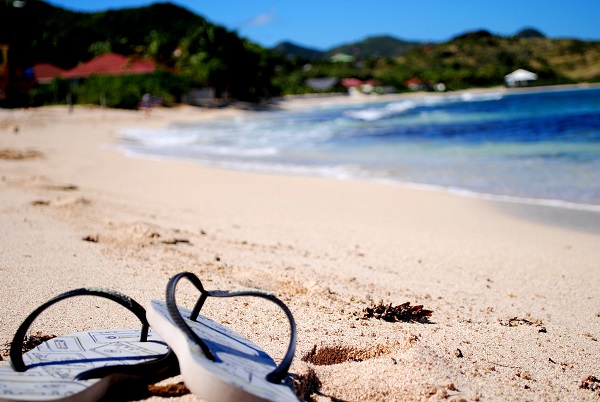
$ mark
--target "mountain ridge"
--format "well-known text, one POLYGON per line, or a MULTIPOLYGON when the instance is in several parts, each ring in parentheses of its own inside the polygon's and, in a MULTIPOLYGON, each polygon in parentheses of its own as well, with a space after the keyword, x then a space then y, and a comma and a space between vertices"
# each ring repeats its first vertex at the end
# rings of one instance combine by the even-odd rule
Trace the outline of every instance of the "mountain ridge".
MULTIPOLYGON (((450 40, 437 42, 431 41, 405 40, 392 35, 378 35, 368 36, 360 40, 352 41, 323 50, 301 45, 290 40, 284 40, 270 49, 279 52, 289 58, 295 58, 311 60, 322 60, 330 57, 337 53, 342 53, 361 58, 385 58, 402 56, 411 49, 423 46, 430 46, 438 44, 442 44, 453 40, 463 38, 476 38, 491 37, 495 36, 504 37, 500 35, 496 35, 486 30, 481 29, 479 30, 465 31, 452 37, 450 40)), ((524 27, 513 35, 507 36, 514 38, 547 38, 539 29, 532 27, 524 27)))

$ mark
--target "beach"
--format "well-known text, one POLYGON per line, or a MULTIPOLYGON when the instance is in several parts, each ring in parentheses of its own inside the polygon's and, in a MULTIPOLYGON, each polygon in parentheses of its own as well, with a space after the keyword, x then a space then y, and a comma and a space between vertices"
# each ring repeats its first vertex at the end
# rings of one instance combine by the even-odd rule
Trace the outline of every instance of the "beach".
MULTIPOLYGON (((72 113, 59 106, 25 110, 0 110, 0 275, 0 344, 6 344, 24 318, 41 303, 64 291, 86 286, 113 288, 146 305, 153 299, 163 299, 168 279, 180 271, 197 273, 207 289, 260 288, 275 294, 289 306, 298 326, 298 346, 291 372, 302 398, 316 401, 463 400, 565 400, 598 401, 600 393, 581 386, 590 375, 600 379, 600 233, 577 222, 598 221, 597 212, 581 211, 573 223, 559 207, 532 214, 505 204, 443 192, 368 181, 253 173, 206 167, 192 162, 131 157, 117 150, 116 132, 124 128, 162 127, 172 122, 226 119, 252 112, 238 109, 156 108, 149 113, 76 106, 72 113), (433 311, 429 319, 419 322, 393 322, 364 317, 366 307, 408 303, 433 311)), ((206 305, 206 314, 248 336, 276 358, 284 355, 289 333, 284 318, 262 302, 230 301, 206 305)), ((55 335, 95 328, 130 328, 138 325, 128 312, 99 299, 72 300, 59 304, 36 322, 32 330, 55 335)), ((180 301, 190 306, 197 294, 182 283, 180 301)), ((200 400, 188 394, 176 400, 200 400)), ((182 381, 178 376, 165 383, 182 381)))

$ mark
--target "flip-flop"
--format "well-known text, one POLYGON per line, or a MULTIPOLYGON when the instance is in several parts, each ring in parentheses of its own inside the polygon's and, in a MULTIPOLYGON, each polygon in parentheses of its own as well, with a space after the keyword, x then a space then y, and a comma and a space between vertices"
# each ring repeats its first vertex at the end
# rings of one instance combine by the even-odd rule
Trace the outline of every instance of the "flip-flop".
POLYGON ((147 309, 148 320, 152 327, 173 350, 177 357, 184 382, 191 392, 203 399, 211 402, 223 401, 299 401, 286 381, 288 371, 294 356, 296 341, 296 328, 292 314, 285 304, 273 295, 258 291, 206 291, 199 280, 193 273, 185 272, 176 275, 169 281, 166 293, 166 303, 161 301, 152 301, 147 309), (265 352, 245 337, 222 325, 198 313, 208 297, 236 297, 238 296, 250 296, 263 298, 272 301, 282 309, 290 322, 291 334, 287 352, 279 365, 265 352), (201 293, 193 311, 177 306, 175 296, 177 282, 183 278, 188 279, 201 293))
POLYGON ((168 347, 154 332, 149 330, 145 309, 136 301, 116 291, 96 288, 81 288, 61 294, 44 303, 28 316, 18 329, 11 344, 10 353, 10 364, 0 365, 0 401, 96 401, 103 397, 111 387, 124 381, 156 381, 178 373, 176 357, 168 347), (79 332, 50 339, 23 355, 22 344, 30 326, 37 316, 50 306, 60 301, 75 296, 99 296, 116 302, 133 312, 142 323, 142 330, 128 329, 114 329, 79 332))

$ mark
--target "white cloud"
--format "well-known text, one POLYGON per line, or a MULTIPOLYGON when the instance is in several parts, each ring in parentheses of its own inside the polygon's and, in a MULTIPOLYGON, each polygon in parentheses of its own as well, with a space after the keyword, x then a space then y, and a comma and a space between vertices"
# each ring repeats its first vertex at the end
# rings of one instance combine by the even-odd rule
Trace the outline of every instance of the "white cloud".
POLYGON ((259 27, 269 25, 273 23, 276 19, 276 10, 274 6, 267 12, 258 14, 239 25, 244 28, 251 27, 259 27))

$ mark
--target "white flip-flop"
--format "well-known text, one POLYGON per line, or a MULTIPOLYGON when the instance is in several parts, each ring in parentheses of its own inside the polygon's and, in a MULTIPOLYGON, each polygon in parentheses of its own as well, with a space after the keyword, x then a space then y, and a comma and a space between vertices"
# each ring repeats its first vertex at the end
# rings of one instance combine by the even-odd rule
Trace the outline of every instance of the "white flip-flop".
POLYGON ((198 277, 191 273, 185 272, 176 275, 169 281, 166 293, 166 302, 152 301, 147 309, 147 318, 152 327, 173 350, 177 356, 182 376, 187 387, 196 395, 210 402, 224 401, 298 401, 290 385, 286 382, 288 371, 294 357, 296 340, 296 328, 292 314, 284 303, 271 294, 258 291, 205 291, 198 277), (199 314, 203 304, 208 297, 236 297, 249 296, 264 298, 277 304, 285 313, 290 323, 290 340, 287 352, 279 365, 265 352, 247 338, 212 320, 199 314), (175 290, 178 281, 183 278, 188 279, 200 292, 200 297, 192 311, 176 305, 175 290))
POLYGON ((17 331, 11 344, 10 355, 10 364, 0 365, 0 402, 13 401, 96 401, 102 398, 112 386, 125 381, 157 381, 176 374, 178 370, 176 357, 155 332, 149 330, 145 309, 137 302, 121 293, 110 290, 95 288, 83 288, 70 291, 57 296, 40 306, 26 318, 17 331), (60 301, 75 296, 99 296, 116 302, 133 312, 142 323, 142 329, 118 329, 96 330, 74 333, 53 338, 41 344, 23 355, 21 350, 24 339, 31 324, 46 308, 60 301))

